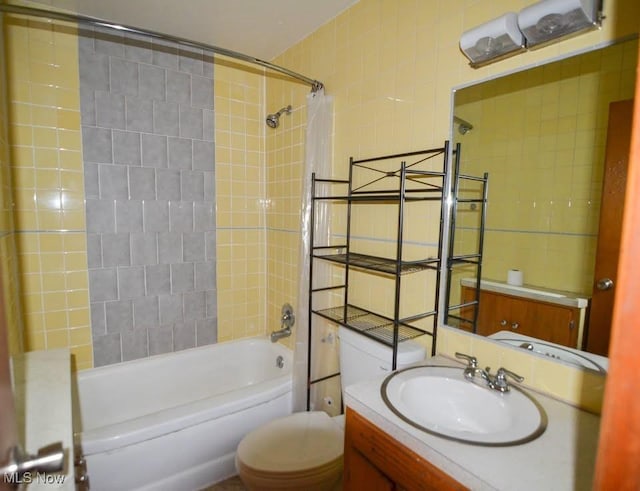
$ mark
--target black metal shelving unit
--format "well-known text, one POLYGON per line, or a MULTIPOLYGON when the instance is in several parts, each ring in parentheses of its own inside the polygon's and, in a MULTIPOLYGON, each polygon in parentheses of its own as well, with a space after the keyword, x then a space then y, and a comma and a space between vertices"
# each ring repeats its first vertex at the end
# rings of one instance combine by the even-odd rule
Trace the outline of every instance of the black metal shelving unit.
MULTIPOLYGON (((314 317, 320 317, 360 333, 392 348, 392 369, 396 370, 398 344, 406 340, 426 335, 432 337, 432 355, 435 354, 437 330, 438 306, 441 276, 445 210, 448 195, 447 186, 451 165, 449 157, 449 142, 442 147, 420 151, 359 160, 350 158, 348 180, 324 179, 312 176, 311 192, 312 206, 310 229, 311 250, 309 288, 309 334, 307 404, 309 410, 311 385, 338 376, 340 372, 314 379, 311 375, 312 331, 314 317), (353 250, 351 233, 354 207, 361 203, 397 206, 397 228, 394 257, 382 257, 366 254, 353 250), (406 208, 411 202, 438 201, 440 211, 438 239, 435 256, 405 261, 403 252, 406 208), (362 306, 352 304, 349 299, 349 278, 352 269, 388 277, 394 284, 395 297, 392 315, 383 315, 362 306), (432 310, 402 317, 400 302, 402 279, 405 275, 422 273, 431 270, 435 276, 435 296, 432 310), (316 203, 326 201, 346 203, 346 242, 336 245, 316 245, 315 230, 316 203), (324 261, 344 266, 344 283, 337 285, 314 287, 314 261, 324 261), (320 309, 314 308, 314 294, 342 290, 341 305, 320 309), (318 194, 318 186, 334 189, 347 188, 347 192, 318 194)), ((459 150, 453 154, 457 164, 459 150)))
MULTIPOLYGON (((486 216, 486 208, 488 200, 488 173, 484 173, 482 177, 460 174, 460 157, 455 160, 449 235, 447 262, 447 293, 445 297, 445 323, 455 322, 463 329, 476 333, 479 308, 480 289, 486 216), (478 225, 477 250, 468 253, 456 254, 455 247, 459 208, 459 204, 468 204, 478 215, 478 225), (474 300, 450 305, 453 272, 459 267, 470 266, 475 267, 475 290, 474 300), (462 192, 461 187, 466 185, 470 187, 472 191, 462 192), (471 197, 460 197, 461 193, 471 197)), ((460 143, 455 148, 455 154, 460 154, 460 143)))

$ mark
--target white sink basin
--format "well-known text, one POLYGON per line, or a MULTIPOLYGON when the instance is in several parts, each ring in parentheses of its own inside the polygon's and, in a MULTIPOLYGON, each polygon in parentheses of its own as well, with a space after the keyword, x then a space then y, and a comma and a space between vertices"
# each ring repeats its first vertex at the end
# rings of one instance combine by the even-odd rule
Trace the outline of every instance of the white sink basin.
POLYGON ((547 418, 544 409, 528 394, 513 386, 509 392, 503 393, 486 387, 481 379, 476 383, 464 379, 463 369, 451 367, 424 366, 411 368, 394 373, 385 379, 381 388, 382 397, 389 409, 408 424, 434 435, 461 442, 487 446, 510 446, 528 442, 540 436, 546 430, 547 418))
POLYGON ((502 331, 489 337, 504 343, 527 350, 533 353, 539 354, 553 359, 562 361, 583 368, 594 370, 601 373, 606 373, 608 368, 607 358, 589 353, 581 353, 574 349, 565 347, 552 343, 541 341, 534 338, 506 334, 499 335, 502 331))

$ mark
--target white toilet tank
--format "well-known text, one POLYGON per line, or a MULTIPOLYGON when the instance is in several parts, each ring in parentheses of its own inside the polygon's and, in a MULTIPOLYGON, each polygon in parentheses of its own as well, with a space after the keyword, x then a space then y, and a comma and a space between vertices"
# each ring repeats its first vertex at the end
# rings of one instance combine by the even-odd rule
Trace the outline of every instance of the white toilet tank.
MULTIPOLYGON (((340 326, 338 333, 340 341, 340 368, 342 389, 355 383, 379 377, 384 374, 391 372, 392 362, 392 348, 347 328, 340 326)), ((419 362, 425 358, 426 350, 424 346, 411 340, 398 343, 397 368, 401 369, 413 363, 419 362)))

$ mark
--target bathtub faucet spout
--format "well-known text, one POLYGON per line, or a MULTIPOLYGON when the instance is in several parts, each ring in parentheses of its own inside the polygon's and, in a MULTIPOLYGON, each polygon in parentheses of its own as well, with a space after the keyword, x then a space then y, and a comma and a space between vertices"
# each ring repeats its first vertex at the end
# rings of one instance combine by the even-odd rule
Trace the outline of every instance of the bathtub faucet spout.
POLYGON ((270 336, 271 342, 276 342, 280 339, 282 338, 289 337, 292 333, 291 328, 287 327, 276 331, 273 331, 270 336))
POLYGON ((276 342, 282 338, 291 336, 293 330, 291 329, 295 322, 295 316, 293 312, 293 309, 290 304, 286 303, 282 306, 281 315, 281 330, 273 331, 270 336, 271 342, 276 342))

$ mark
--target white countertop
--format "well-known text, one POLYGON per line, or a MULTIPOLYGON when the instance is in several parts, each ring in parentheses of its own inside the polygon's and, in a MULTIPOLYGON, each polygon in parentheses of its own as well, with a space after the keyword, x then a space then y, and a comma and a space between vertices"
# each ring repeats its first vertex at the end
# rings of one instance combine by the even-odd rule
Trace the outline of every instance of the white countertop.
MULTIPOLYGON (((521 297, 570 307, 581 308, 587 308, 590 299, 587 296, 565 291, 546 289, 540 287, 524 285, 520 286, 511 285, 505 282, 490 280, 481 280, 481 289, 488 291, 521 297)), ((475 287, 475 278, 462 278, 461 284, 468 287, 475 287)))
MULTIPOLYGON (((544 408, 548 417, 548 426, 544 434, 532 442, 517 446, 499 447, 485 447, 454 442, 428 434, 402 421, 387 408, 380 395, 381 379, 364 382, 347 387, 344 394, 345 404, 366 418, 400 442, 472 490, 537 491, 545 489, 556 491, 571 491, 591 489, 597 449, 600 418, 596 416, 537 393, 530 392, 544 408)), ((434 357, 429 364, 460 366, 445 357, 434 357)))
POLYGON ((32 481, 28 486, 29 491, 75 490, 73 461, 74 462, 72 423, 71 369, 69 349, 58 349, 57 350, 29 352, 12 358, 12 368, 16 414, 20 442, 24 450, 30 454, 36 454, 38 449, 52 443, 61 441, 65 451, 66 466, 65 473, 53 475, 50 479, 32 474, 32 481), (64 482, 54 481, 55 477, 64 482))

